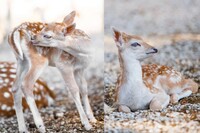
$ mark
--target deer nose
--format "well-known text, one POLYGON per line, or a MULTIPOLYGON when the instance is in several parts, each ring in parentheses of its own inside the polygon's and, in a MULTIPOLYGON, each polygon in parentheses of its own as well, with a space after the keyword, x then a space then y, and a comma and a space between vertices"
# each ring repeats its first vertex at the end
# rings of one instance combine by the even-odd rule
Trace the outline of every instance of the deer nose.
POLYGON ((36 35, 32 35, 31 38, 31 40, 35 40, 36 39, 36 35))
POLYGON ((153 48, 154 52, 157 53, 159 51, 155 48, 153 48))

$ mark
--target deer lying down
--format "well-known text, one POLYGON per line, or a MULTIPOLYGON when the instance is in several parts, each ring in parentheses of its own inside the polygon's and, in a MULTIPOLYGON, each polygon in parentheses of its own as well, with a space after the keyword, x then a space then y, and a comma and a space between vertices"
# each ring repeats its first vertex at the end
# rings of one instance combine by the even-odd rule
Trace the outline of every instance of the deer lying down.
MULTIPOLYGON (((17 60, 17 69, 16 78, 12 88, 12 91, 14 99, 14 104, 18 122, 19 131, 24 133, 28 132, 25 125, 25 121, 23 115, 21 100, 22 98, 22 94, 24 94, 27 102, 31 111, 33 115, 34 121, 39 132, 45 132, 45 127, 42 119, 35 103, 32 89, 35 82, 46 67, 49 66, 57 67, 61 74, 69 91, 70 92, 78 110, 81 120, 81 122, 84 126, 86 130, 90 130, 92 127, 89 121, 96 122, 96 120, 93 115, 92 109, 91 109, 88 97, 87 84, 84 75, 84 71, 87 66, 89 62, 80 63, 80 61, 76 57, 69 53, 57 48, 49 47, 42 47, 33 45, 32 41, 30 40, 34 40, 34 36, 44 29, 49 24, 45 23, 31 23, 27 22, 22 24, 14 29, 8 36, 8 42, 16 56, 17 60), (85 112, 80 99, 80 93, 81 94, 85 108, 85 112)), ((76 29, 73 23, 75 15, 75 12, 72 12, 64 18, 63 22, 59 23, 54 23, 56 28, 61 29, 58 31, 60 34, 59 41, 64 41, 63 39, 76 29)), ((42 36, 47 39, 50 37, 47 35, 42 36)))
POLYGON ((116 98, 118 106, 118 110, 121 112, 129 112, 142 109, 146 109, 150 108, 152 110, 159 110, 164 108, 168 105, 170 101, 175 104, 180 99, 186 97, 198 91, 198 86, 195 82, 190 79, 186 79, 178 72, 169 67, 156 65, 154 64, 141 66, 140 62, 144 59, 151 56, 159 51, 145 42, 140 37, 132 35, 127 34, 119 31, 113 28, 115 42, 118 49, 118 53, 119 57, 121 75, 118 79, 117 92, 117 98, 116 98))
MULTIPOLYGON (((5 116, 9 117, 15 115, 14 105, 13 100, 11 89, 14 80, 16 76, 16 71, 15 64, 11 62, 0 62, 0 116, 5 116)), ((33 90, 35 100, 38 108, 46 107, 47 106, 52 104, 54 100, 55 96, 54 92, 49 88, 45 82, 39 79, 36 82, 34 85, 34 92, 33 90)), ((26 102, 24 96, 22 100, 23 110, 28 109, 28 106, 26 102)))

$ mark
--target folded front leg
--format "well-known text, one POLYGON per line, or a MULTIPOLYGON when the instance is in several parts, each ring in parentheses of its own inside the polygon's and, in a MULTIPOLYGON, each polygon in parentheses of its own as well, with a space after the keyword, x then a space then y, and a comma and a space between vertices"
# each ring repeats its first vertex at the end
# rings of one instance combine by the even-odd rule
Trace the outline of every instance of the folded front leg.
POLYGON ((166 94, 163 92, 164 93, 159 93, 151 100, 150 105, 151 106, 149 106, 151 110, 160 110, 166 107, 168 106, 166 105, 168 105, 170 100, 170 96, 166 94))
POLYGON ((177 93, 171 94, 170 99, 171 104, 172 103, 176 103, 181 99, 185 97, 187 97, 191 95, 192 93, 192 91, 188 89, 183 90, 181 93, 179 93, 175 94, 177 93))

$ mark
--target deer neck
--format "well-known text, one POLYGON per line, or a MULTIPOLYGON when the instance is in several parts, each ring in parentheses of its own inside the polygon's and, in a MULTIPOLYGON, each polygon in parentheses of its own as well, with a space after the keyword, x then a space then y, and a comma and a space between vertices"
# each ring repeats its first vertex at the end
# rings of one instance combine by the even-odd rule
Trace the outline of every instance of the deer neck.
POLYGON ((133 84, 137 82, 137 84, 139 83, 143 84, 142 75, 142 70, 141 66, 140 61, 137 60, 125 55, 125 54, 119 52, 119 57, 120 65, 122 72, 122 84, 125 83, 133 84))
POLYGON ((81 58, 83 57, 84 58, 88 57, 88 59, 91 55, 91 49, 90 42, 89 40, 82 37, 79 38, 75 37, 71 37, 71 39, 68 39, 68 42, 66 42, 67 46, 61 46, 61 49, 63 49, 67 52, 71 54, 76 57, 81 58))

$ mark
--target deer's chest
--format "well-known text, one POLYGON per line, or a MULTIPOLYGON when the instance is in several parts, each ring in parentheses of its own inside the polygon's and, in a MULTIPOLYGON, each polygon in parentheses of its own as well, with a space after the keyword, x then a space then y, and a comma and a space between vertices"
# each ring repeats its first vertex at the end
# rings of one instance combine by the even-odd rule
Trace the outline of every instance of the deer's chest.
POLYGON ((119 91, 118 104, 123 105, 127 105, 132 111, 140 109, 147 109, 150 102, 152 98, 152 95, 147 91, 149 90, 142 89, 145 87, 141 84, 137 84, 133 85, 129 84, 125 84, 121 86, 119 91))

